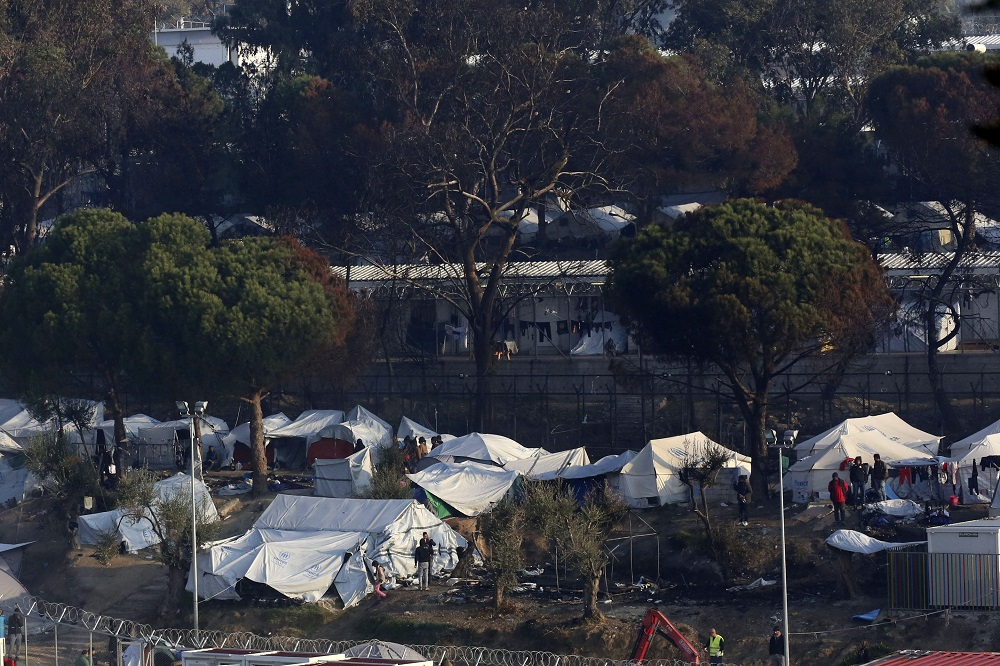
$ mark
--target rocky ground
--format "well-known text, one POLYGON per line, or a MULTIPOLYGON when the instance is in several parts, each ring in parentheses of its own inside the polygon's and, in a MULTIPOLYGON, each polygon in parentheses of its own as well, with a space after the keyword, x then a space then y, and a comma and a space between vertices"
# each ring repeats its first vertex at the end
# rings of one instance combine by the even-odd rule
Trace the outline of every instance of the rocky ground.
MULTIPOLYGON (((560 570, 558 590, 552 558, 540 543, 531 551, 529 569, 542 569, 543 574, 524 577, 525 589, 511 593, 508 608, 492 609, 492 592, 487 581, 451 584, 437 580, 426 593, 410 588, 394 589, 383 603, 369 598, 357 607, 343 611, 332 604, 301 606, 262 602, 209 602, 201 605, 202 628, 343 640, 372 638, 418 644, 476 645, 626 659, 630 654, 640 618, 654 604, 691 637, 701 639, 712 626, 727 638, 727 663, 765 664, 767 639, 783 605, 779 584, 748 591, 726 591, 729 585, 779 577, 777 505, 756 508, 748 527, 733 526, 730 581, 703 553, 702 523, 691 513, 673 507, 649 511, 633 521, 632 534, 646 534, 616 549, 612 587, 602 596, 603 623, 580 622, 581 604, 573 579, 560 570)), ((1000 613, 956 612, 949 618, 915 612, 884 612, 875 626, 858 623, 851 616, 886 606, 885 556, 855 557, 851 567, 861 591, 855 599, 838 598, 835 558, 823 541, 833 530, 832 517, 793 505, 786 514, 789 567, 789 602, 792 653, 796 664, 854 664, 852 655, 862 641, 870 642, 873 652, 908 648, 940 650, 1000 650, 1000 613)), ((36 499, 0 513, 0 542, 30 542, 20 578, 37 597, 83 607, 90 611, 151 623, 159 616, 166 588, 166 571, 147 553, 119 556, 106 566, 98 562, 90 549, 72 551, 63 518, 48 500, 36 499)), ((255 520, 268 501, 246 498, 232 504, 224 525, 226 535, 240 534, 255 520)), ((735 507, 712 507, 712 518, 720 524, 734 522, 735 507)), ((648 658, 672 658, 678 654, 660 639, 651 649, 648 658)), ((186 626, 190 621, 187 607, 169 611, 171 626, 186 626)), ((983 508, 958 508, 955 521, 982 517, 983 508)), ((905 532, 905 541, 919 535, 919 527, 905 532)), ((35 643, 40 648, 51 637, 35 643)))

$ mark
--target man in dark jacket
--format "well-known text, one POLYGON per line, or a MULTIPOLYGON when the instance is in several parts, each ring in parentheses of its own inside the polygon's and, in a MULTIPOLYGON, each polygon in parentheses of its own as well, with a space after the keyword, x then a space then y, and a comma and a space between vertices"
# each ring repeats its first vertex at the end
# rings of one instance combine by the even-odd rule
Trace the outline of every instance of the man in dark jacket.
POLYGON ((874 462, 871 471, 872 489, 877 491, 881 500, 886 500, 885 485, 889 475, 886 463, 880 459, 880 455, 876 453, 874 456, 874 462))
POLYGON ((780 626, 775 626, 769 642, 769 660, 770 666, 785 666, 785 643, 780 626))
POLYGON ((852 463, 849 469, 850 474, 851 490, 852 499, 854 504, 859 506, 864 504, 865 486, 867 479, 867 469, 863 466, 861 457, 857 456, 852 463))
POLYGON ((746 475, 740 475, 735 488, 737 495, 739 514, 738 522, 743 526, 748 526, 748 507, 751 500, 751 495, 752 491, 746 475))
POLYGON ((417 567, 419 590, 425 590, 429 589, 429 585, 430 565, 433 559, 435 542, 429 536, 425 531, 415 550, 415 559, 417 567))

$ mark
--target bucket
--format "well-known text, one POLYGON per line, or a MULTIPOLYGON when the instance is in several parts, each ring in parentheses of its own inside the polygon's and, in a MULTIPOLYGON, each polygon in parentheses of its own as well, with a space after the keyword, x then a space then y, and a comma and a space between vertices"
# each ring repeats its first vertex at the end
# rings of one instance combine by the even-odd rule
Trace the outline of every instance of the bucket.
POLYGON ((959 503, 959 499, 958 496, 953 495, 949 497, 949 505, 952 507, 957 507, 959 503))

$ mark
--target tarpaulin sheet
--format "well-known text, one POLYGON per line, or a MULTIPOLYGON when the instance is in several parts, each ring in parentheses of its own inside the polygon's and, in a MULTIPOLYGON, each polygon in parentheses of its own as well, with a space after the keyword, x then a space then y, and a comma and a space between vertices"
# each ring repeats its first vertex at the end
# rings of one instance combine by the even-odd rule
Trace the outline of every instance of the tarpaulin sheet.
POLYGON ((569 451, 547 454, 541 454, 520 460, 510 461, 504 465, 504 469, 518 471, 528 478, 535 480, 552 480, 556 478, 563 478, 564 471, 591 464, 585 448, 581 447, 569 451))
POLYGON ((458 463, 441 462, 414 474, 405 475, 415 484, 444 501, 463 515, 475 516, 488 510, 505 496, 520 475, 518 471, 509 471, 492 466, 472 462, 458 463))
POLYGON ((458 562, 457 547, 467 545, 465 539, 416 501, 407 499, 391 500, 330 498, 284 495, 278 495, 256 521, 254 528, 296 531, 363 532, 370 542, 367 551, 370 557, 380 560, 392 574, 407 576, 415 574, 414 552, 422 533, 426 531, 437 545, 432 567, 435 571, 452 569, 458 562))
POLYGON ((432 450, 428 457, 450 456, 502 466, 513 460, 520 460, 548 452, 540 448, 531 449, 523 446, 513 440, 503 436, 492 434, 471 433, 445 442, 432 450))
POLYGON ((832 547, 837 549, 855 553, 870 554, 880 552, 884 550, 900 548, 907 546, 918 545, 928 543, 925 541, 898 543, 884 542, 857 531, 849 530, 837 530, 826 539, 826 543, 832 547))

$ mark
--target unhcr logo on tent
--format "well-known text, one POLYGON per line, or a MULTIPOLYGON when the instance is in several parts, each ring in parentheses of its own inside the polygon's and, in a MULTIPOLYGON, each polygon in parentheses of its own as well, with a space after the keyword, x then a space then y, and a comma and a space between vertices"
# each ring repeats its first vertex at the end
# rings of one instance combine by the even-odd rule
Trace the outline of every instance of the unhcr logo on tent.
POLYGON ((318 578, 321 574, 321 568, 320 563, 316 563, 307 569, 304 573, 305 576, 310 579, 314 579, 318 578))

